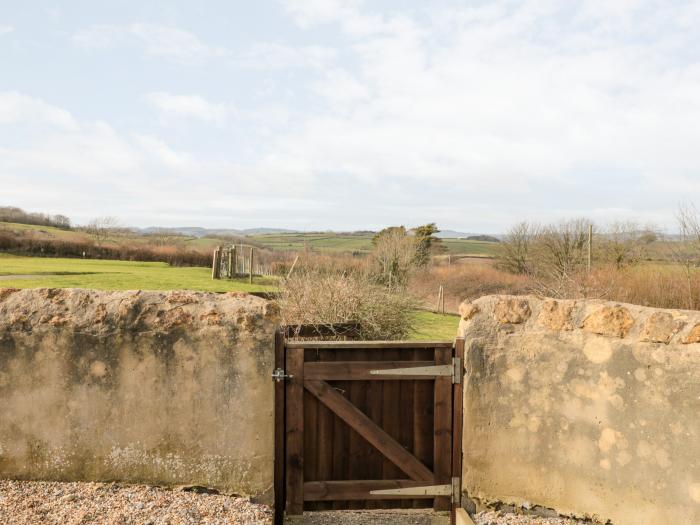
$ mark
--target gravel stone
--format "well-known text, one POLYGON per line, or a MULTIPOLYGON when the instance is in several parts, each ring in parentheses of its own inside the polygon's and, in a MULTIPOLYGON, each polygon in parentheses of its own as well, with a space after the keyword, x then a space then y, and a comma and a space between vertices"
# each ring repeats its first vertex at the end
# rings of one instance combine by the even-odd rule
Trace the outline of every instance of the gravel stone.
MULTIPOLYGON (((308 512, 304 514, 303 522, 294 522, 290 520, 290 525, 300 523, 304 525, 372 525, 376 524, 387 525, 428 525, 449 524, 449 518, 443 515, 442 520, 436 519, 436 514, 429 510, 373 510, 371 511, 332 511, 308 512)), ((506 513, 498 511, 490 511, 477 514, 474 518, 476 525, 583 525, 588 523, 566 518, 545 518, 537 516, 506 513)))
POLYGON ((478 525, 581 525, 590 524, 590 522, 581 521, 568 518, 556 517, 542 517, 529 515, 509 513, 498 511, 489 511, 478 513, 474 518, 475 524, 478 525))
POLYGON ((0 480, 0 524, 27 525, 72 525, 95 524, 118 525, 178 525, 191 524, 214 525, 271 525, 273 513, 269 507, 251 503, 249 499, 186 491, 175 491, 152 487, 111 483, 71 483, 14 481, 0 480))

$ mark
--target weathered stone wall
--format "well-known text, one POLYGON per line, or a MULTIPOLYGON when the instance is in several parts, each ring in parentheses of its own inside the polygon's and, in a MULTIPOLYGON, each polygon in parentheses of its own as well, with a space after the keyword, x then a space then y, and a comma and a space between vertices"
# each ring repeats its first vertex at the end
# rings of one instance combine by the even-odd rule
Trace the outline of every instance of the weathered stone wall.
POLYGON ((63 480, 117 480, 167 485, 188 484, 217 488, 227 493, 269 497, 273 480, 273 384, 270 377, 273 368, 275 313, 266 301, 244 294, 213 294, 182 292, 102 292, 83 290, 0 290, 0 478, 63 480))
POLYGON ((461 306, 460 334, 467 337, 463 490, 475 500, 552 508, 564 514, 586 515, 618 525, 690 525, 700 523, 700 312, 662 310, 596 301, 559 301, 529 297, 489 296, 461 306))

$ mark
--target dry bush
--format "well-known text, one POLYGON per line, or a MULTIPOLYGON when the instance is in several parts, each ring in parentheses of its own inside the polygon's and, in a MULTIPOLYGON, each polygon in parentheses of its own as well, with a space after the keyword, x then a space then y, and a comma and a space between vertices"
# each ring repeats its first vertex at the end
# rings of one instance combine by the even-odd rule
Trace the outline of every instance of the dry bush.
POLYGON ((440 285, 444 286, 446 311, 456 312, 460 303, 465 300, 472 300, 484 295, 495 294, 523 294, 531 291, 532 281, 529 276, 511 274, 496 267, 491 260, 467 259, 448 266, 432 266, 414 274, 410 280, 408 288, 412 295, 419 299, 425 308, 435 308, 438 289, 440 285))
POLYGON ((417 237, 407 235, 407 230, 403 226, 386 228, 373 238, 374 249, 371 256, 374 266, 372 270, 377 281, 392 286, 396 285, 405 286, 411 273, 417 267, 420 244, 417 237))
POLYGON ((279 300, 278 298, 283 323, 288 325, 311 324, 331 324, 355 321, 360 323, 360 337, 366 339, 396 340, 406 338, 411 328, 412 312, 415 306, 414 301, 406 294, 375 283, 368 277, 358 272, 335 273, 305 269, 296 272, 282 284, 279 300))
POLYGON ((571 286, 554 297, 566 298, 592 298, 623 302, 659 308, 684 309, 696 309, 700 303, 700 270, 694 268, 688 277, 683 267, 673 264, 646 263, 620 268, 613 264, 602 265, 594 268, 590 274, 582 273, 571 281, 571 286))

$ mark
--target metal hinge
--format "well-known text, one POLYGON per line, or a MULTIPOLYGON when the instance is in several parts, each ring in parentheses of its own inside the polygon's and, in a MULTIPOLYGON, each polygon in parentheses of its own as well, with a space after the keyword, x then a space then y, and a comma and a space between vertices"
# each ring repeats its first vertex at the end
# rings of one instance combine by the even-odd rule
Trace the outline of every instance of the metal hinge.
POLYGON ((278 368, 273 371, 272 376, 273 380, 277 382, 278 382, 282 381, 286 379, 293 378, 294 376, 290 374, 290 375, 285 374, 284 370, 280 368, 278 368))
POLYGON ((403 375, 410 376, 444 377, 451 376, 453 384, 460 384, 462 374, 460 358, 452 358, 452 365, 442 365, 419 367, 415 367, 388 369, 377 369, 368 371, 372 375, 386 375, 399 376, 403 375))
POLYGON ((374 490, 370 491, 370 495, 402 496, 452 496, 453 492, 453 488, 451 484, 449 485, 438 485, 415 487, 400 488, 379 490, 374 490))
POLYGON ((413 496, 423 496, 450 497, 453 503, 461 504, 461 487, 460 478, 454 476, 450 484, 425 486, 377 490, 370 491, 370 495, 389 496, 404 496, 408 497, 413 496))

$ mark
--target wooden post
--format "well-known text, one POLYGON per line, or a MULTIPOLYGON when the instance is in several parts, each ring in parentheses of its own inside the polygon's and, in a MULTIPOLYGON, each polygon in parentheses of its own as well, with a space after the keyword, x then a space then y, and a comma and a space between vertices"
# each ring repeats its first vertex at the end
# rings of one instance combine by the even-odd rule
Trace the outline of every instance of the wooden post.
POLYGON ((294 270, 296 265, 299 258, 299 255, 297 255, 294 260, 292 265, 287 275, 287 278, 288 280, 294 270))
POLYGON ((232 269, 233 262, 233 252, 231 248, 229 248, 228 251, 228 259, 227 272, 227 276, 230 280, 233 276, 233 267, 232 269))
POLYGON ((589 223, 588 238, 588 242, 587 249, 588 247, 587 260, 587 270, 589 274, 591 272, 592 264, 592 255, 593 233, 593 225, 589 223))
POLYGON ((442 307, 442 313, 444 313, 444 290, 443 285, 439 285, 437 303, 435 311, 435 313, 440 313, 442 307))
MULTIPOLYGON (((451 484, 453 468, 452 461, 452 427, 453 423, 452 400, 453 392, 452 377, 441 376, 435 378, 434 391, 434 456, 433 467, 436 485, 451 484)), ((435 365, 447 365, 452 364, 453 348, 435 348, 435 365)), ((433 509, 437 511, 450 511, 452 507, 450 498, 445 497, 435 497, 433 509)))
POLYGON ((250 248, 249 263, 249 283, 252 284, 253 282, 253 247, 250 248))
POLYGON ((212 267, 212 279, 219 279, 220 275, 221 248, 219 245, 214 251, 212 267))
MULTIPOLYGON (((283 525, 285 499, 285 420, 285 381, 278 381, 275 384, 275 458, 274 471, 275 525, 283 525)), ((283 371, 286 369, 285 354, 285 333, 283 328, 278 327, 275 333, 275 368, 283 371)))
POLYGON ((304 396, 304 348, 286 348, 286 373, 293 377, 288 378, 286 397, 286 467, 286 515, 291 516, 299 516, 303 515, 304 493, 304 408, 303 400, 304 396))
MULTIPOLYGON (((452 437, 453 441, 452 454, 452 474, 453 478, 459 478, 461 485, 462 471, 462 451, 463 423, 464 419, 463 410, 464 359, 465 347, 465 339, 461 337, 455 340, 454 351, 454 356, 459 363, 459 370, 456 371, 460 376, 460 381, 453 385, 453 433, 452 437)), ((452 507, 456 520, 457 525, 466 525, 472 522, 463 516, 461 523, 459 518, 460 511, 465 512, 461 507, 461 487, 460 485, 460 499, 452 502, 452 507)))

